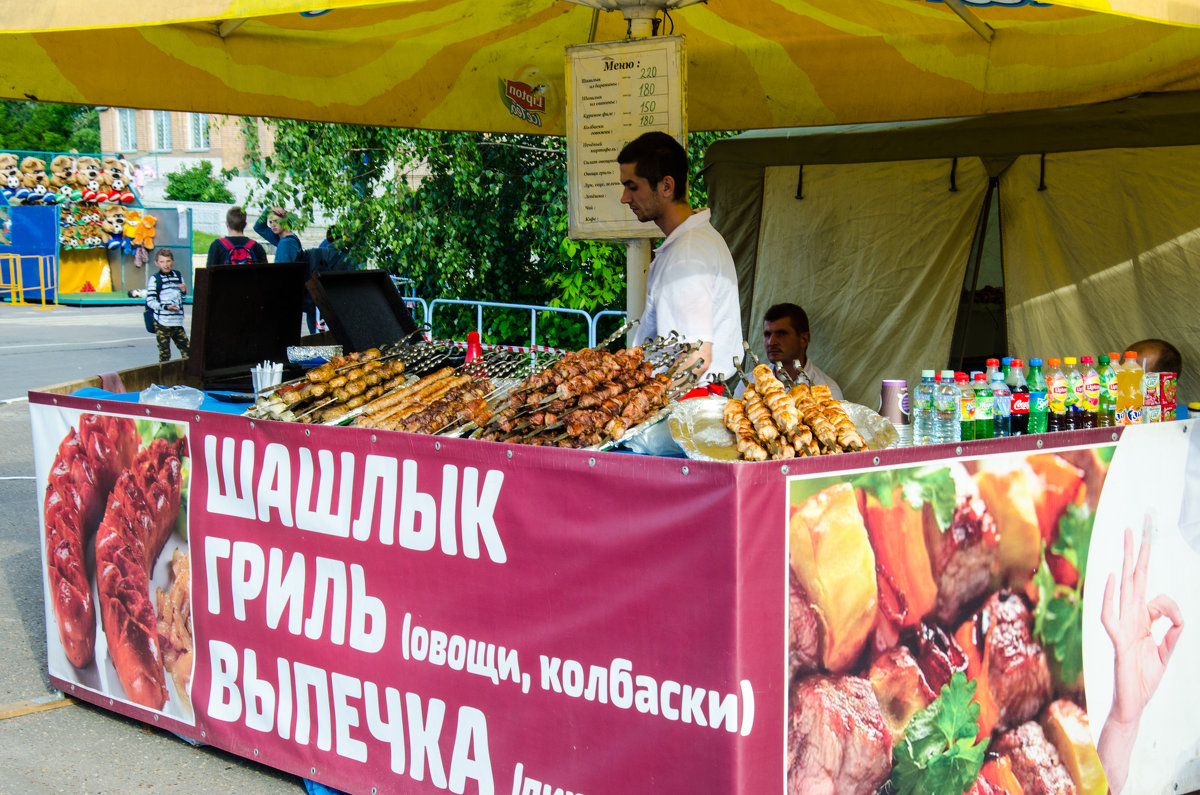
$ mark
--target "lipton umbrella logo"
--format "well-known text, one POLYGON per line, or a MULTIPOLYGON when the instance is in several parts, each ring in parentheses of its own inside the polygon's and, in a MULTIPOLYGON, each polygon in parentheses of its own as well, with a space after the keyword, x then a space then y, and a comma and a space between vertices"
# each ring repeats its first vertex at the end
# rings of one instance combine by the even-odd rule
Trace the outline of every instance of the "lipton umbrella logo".
POLYGON ((547 113, 550 102, 551 88, 548 80, 537 69, 527 69, 516 79, 499 79, 502 100, 511 114, 537 127, 542 127, 542 117, 547 113))

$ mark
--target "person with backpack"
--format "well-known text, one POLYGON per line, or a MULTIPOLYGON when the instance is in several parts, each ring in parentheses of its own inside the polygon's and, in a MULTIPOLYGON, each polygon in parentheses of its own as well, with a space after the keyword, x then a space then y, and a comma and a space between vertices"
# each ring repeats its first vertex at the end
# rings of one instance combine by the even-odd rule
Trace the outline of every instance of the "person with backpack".
POLYGON ((160 248, 153 253, 158 271, 148 275, 146 290, 146 306, 153 316, 153 326, 159 353, 159 362, 167 362, 170 358, 170 342, 174 341, 182 359, 189 356, 189 340, 183 327, 184 323, 183 299, 186 292, 186 286, 179 271, 173 268, 175 256, 170 249, 160 248))
POLYGON ((226 215, 226 225, 230 235, 214 240, 210 245, 207 256, 207 266, 211 267, 224 264, 267 263, 266 251, 261 244, 244 235, 247 217, 242 207, 234 206, 229 209, 226 215))
POLYGON ((299 238, 296 233, 288 228, 288 213, 281 207, 273 207, 270 212, 264 214, 254 226, 254 232, 276 248, 274 262, 279 263, 305 262, 304 251, 299 238))

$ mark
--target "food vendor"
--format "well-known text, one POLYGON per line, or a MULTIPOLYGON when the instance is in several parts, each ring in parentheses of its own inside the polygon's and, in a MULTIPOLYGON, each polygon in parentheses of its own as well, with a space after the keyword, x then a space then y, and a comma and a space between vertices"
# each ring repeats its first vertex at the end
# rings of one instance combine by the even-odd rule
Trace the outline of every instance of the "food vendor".
POLYGON ((792 303, 781 303, 769 307, 764 316, 763 336, 766 353, 776 375, 782 370, 795 382, 801 370, 811 385, 827 385, 835 399, 843 400, 843 394, 838 384, 818 367, 806 353, 812 337, 806 312, 799 305, 792 303))
POLYGON ((739 294, 734 264, 726 242, 711 225, 709 209, 692 209, 687 198, 688 156, 682 145, 664 132, 647 132, 624 147, 617 157, 623 189, 621 202, 628 205, 640 222, 654 222, 666 237, 655 251, 647 279, 647 296, 634 343, 640 345, 646 339, 676 331, 685 339, 701 344, 693 358, 703 359, 704 367, 700 382, 712 382, 718 374, 733 375, 733 359, 742 355, 739 294))

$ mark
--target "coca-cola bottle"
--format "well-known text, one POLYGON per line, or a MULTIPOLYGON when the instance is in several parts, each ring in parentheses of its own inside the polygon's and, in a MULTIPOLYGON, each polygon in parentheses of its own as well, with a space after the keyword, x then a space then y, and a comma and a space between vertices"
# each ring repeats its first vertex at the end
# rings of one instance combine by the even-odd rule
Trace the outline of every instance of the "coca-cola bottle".
POLYGON ((1012 436, 1024 435, 1028 432, 1030 405, 1030 393, 1023 369, 1024 364, 1023 360, 1014 358, 1011 363, 1010 373, 1007 382, 1012 394, 1011 411, 1011 432, 1012 436))

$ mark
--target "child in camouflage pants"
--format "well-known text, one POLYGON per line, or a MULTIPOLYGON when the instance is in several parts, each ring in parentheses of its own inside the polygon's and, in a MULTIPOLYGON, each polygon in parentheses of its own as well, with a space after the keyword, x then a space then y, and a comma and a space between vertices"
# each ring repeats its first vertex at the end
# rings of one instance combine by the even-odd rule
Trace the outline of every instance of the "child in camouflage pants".
POLYGON ((146 303, 154 315, 154 327, 160 363, 170 360, 170 342, 174 341, 182 359, 189 356, 189 343, 184 327, 183 298, 186 292, 186 287, 178 270, 173 269, 174 256, 172 251, 160 248, 155 253, 155 263, 158 269, 147 281, 146 303))

